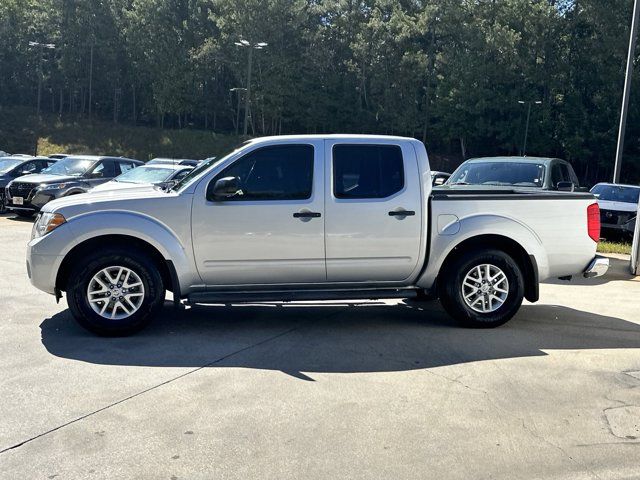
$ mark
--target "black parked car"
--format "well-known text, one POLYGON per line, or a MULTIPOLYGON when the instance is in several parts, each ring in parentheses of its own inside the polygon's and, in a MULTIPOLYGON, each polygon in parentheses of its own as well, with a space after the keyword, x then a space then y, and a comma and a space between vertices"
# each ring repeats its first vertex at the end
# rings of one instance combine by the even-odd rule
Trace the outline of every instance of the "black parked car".
POLYGON ((18 177, 26 175, 39 173, 54 164, 57 160, 45 157, 36 157, 27 159, 20 157, 0 157, 0 213, 6 212, 5 199, 5 188, 9 182, 18 177))
POLYGON ((7 209, 14 212, 20 216, 29 217, 40 210, 46 203, 54 199, 73 194, 85 193, 92 188, 144 163, 129 158, 84 155, 82 156, 70 156, 60 160, 39 174, 22 176, 10 182, 6 189, 6 203, 7 209))

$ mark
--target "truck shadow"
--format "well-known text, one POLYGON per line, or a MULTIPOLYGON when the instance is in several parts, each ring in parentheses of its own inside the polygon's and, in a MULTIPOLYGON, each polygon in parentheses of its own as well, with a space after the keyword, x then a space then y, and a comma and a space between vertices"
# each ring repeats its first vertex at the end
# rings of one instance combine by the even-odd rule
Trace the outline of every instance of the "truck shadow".
POLYGON ((545 350, 559 349, 568 350, 630 348, 640 348, 640 325, 623 320, 557 306, 541 305, 525 305, 514 319, 505 326, 491 330, 460 329, 435 303, 405 303, 395 304, 369 303, 357 307, 347 303, 278 305, 197 307, 181 312, 167 306, 161 315, 143 332, 128 338, 99 338, 85 331, 75 323, 69 312, 65 311, 43 321, 41 327, 42 343, 50 353, 56 356, 90 363, 122 366, 244 368, 277 370, 310 381, 316 373, 391 372, 450 365, 477 361, 546 355, 545 350))

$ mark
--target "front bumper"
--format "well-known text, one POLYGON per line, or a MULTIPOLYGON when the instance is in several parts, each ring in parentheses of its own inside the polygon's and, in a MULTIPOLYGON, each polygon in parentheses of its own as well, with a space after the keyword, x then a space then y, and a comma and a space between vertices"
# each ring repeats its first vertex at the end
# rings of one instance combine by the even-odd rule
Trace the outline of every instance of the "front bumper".
POLYGON ((58 197, 64 191, 60 190, 50 190, 42 189, 42 190, 34 188, 27 197, 23 197, 24 199, 22 205, 14 205, 12 196, 9 195, 9 189, 6 189, 6 206, 9 211, 22 211, 36 213, 40 211, 48 202, 58 197))
POLYGON ((27 273, 33 286, 47 293, 56 295, 56 280, 59 269, 66 254, 75 237, 68 224, 63 224, 51 232, 41 237, 33 239, 27 244, 26 261, 27 273))
POLYGON ((610 262, 608 258, 602 256, 596 255, 589 265, 582 274, 586 278, 593 278, 603 276, 608 270, 610 262))

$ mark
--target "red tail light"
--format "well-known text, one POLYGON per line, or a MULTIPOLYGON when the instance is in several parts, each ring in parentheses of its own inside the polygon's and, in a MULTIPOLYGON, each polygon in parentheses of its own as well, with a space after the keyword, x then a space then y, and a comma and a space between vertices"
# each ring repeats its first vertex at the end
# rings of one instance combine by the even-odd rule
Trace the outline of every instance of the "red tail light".
POLYGON ((596 242, 599 242, 601 226, 600 219, 600 210, 598 205, 599 204, 595 203, 588 206, 587 211, 588 236, 596 242))

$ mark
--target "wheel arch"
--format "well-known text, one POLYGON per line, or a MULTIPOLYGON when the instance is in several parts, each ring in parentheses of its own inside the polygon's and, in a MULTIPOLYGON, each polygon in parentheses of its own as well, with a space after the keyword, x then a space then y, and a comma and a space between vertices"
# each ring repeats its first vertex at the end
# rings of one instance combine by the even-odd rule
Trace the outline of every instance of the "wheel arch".
MULTIPOLYGON (((521 269, 524 278, 525 286, 525 291, 524 295, 527 300, 531 302, 536 302, 539 298, 539 278, 537 262, 534 255, 530 255, 520 243, 508 237, 497 234, 484 234, 465 239, 456 245, 447 255, 442 263, 439 271, 444 273, 453 261, 469 251, 485 249, 501 250, 511 256, 521 269)), ((438 280, 439 274, 435 281, 434 288, 437 289, 438 280)))
POLYGON ((120 247, 124 250, 136 249, 145 253, 149 256, 157 267, 166 289, 174 293, 175 298, 180 297, 180 288, 173 264, 170 260, 166 260, 159 250, 154 246, 142 239, 130 235, 120 234, 109 234, 89 238, 75 245, 65 256, 57 272, 55 284, 56 291, 66 291, 69 279, 69 275, 76 261, 80 260, 89 253, 99 250, 105 247, 120 247))

